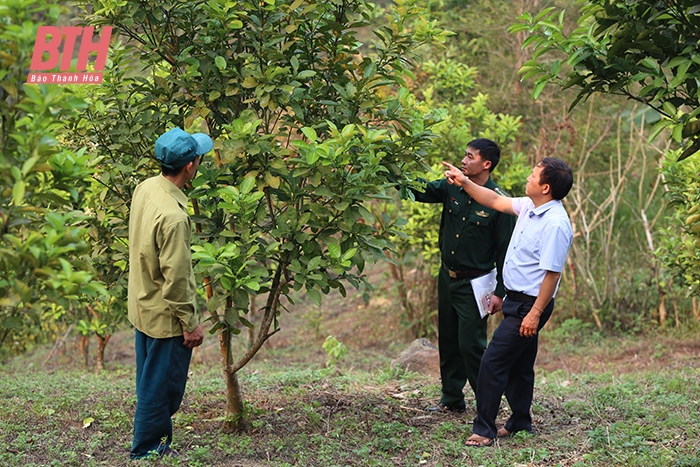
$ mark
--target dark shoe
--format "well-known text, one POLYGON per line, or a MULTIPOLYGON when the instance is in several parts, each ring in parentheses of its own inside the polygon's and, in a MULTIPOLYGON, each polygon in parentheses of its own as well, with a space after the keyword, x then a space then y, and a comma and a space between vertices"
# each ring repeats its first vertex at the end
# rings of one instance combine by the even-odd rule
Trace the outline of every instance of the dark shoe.
POLYGON ((511 432, 504 427, 497 429, 497 437, 500 438, 512 437, 513 436, 517 433, 521 431, 523 431, 531 435, 535 434, 534 433, 533 431, 525 430, 523 430, 511 432))
POLYGON ((160 455, 160 457, 179 458, 180 454, 175 450, 174 450, 169 447, 168 447, 164 449, 160 455))
POLYGON ((442 413, 449 412, 462 413, 466 412, 466 407, 456 407, 448 406, 440 402, 438 405, 429 407, 426 410, 431 413, 442 413))

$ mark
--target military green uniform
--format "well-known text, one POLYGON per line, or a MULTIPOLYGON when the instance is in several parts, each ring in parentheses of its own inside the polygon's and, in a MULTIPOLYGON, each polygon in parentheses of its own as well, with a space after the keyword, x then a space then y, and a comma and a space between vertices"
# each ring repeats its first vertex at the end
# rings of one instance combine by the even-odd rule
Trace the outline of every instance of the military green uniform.
MULTIPOLYGON (((459 409, 465 407, 463 390, 466 380, 475 391, 481 359, 487 343, 487 318, 481 318, 469 279, 480 276, 497 266, 497 284, 495 295, 502 298, 505 294, 502 278, 503 263, 516 218, 481 205, 472 199, 466 192, 442 179, 427 184, 425 193, 414 191, 416 201, 443 204, 439 243, 442 263, 438 280, 438 337, 442 386, 441 403, 451 408, 459 409)), ((504 196, 504 191, 489 178, 484 186, 504 196)))

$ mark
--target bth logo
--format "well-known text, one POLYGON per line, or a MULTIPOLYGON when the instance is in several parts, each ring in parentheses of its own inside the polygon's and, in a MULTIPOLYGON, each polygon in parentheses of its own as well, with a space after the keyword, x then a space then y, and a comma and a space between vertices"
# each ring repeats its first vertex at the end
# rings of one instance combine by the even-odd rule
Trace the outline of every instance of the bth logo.
POLYGON ((70 27, 40 26, 37 31, 30 70, 27 80, 28 84, 100 84, 102 80, 102 73, 104 69, 111 37, 112 27, 108 26, 103 27, 101 35, 97 37, 97 41, 93 40, 94 27, 70 27), (80 36, 80 43, 78 52, 76 72, 67 72, 70 68, 77 42, 80 36), (94 66, 95 72, 85 72, 87 68, 88 58, 93 53, 97 54, 94 66), (60 73, 34 73, 35 71, 42 72, 54 69, 58 64, 60 73), (44 60, 44 54, 48 54, 48 59, 44 60), (62 52, 58 49, 63 43, 62 52))

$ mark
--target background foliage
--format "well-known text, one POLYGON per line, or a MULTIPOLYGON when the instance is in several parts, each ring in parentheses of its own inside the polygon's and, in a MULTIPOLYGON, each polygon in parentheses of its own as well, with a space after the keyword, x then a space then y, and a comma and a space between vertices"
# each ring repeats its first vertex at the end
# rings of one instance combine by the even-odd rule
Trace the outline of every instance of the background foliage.
POLYGON ((34 2, 13 2, 0 3, 0 61, 0 154, 0 289, 0 356, 29 349, 36 344, 63 334, 65 327, 87 316, 86 305, 106 294, 104 287, 97 281, 88 257, 90 246, 86 240, 90 219, 85 202, 93 170, 89 155, 84 149, 74 150, 66 144, 63 120, 76 116, 86 104, 62 86, 25 86, 36 30, 35 18, 40 14, 55 22, 63 9, 59 5, 47 10, 34 2))
POLYGON ((406 336, 434 336, 439 207, 399 199, 408 193, 393 187, 440 177, 440 160, 460 161, 467 141, 484 135, 500 142, 505 156, 493 177, 516 196, 532 164, 548 154, 566 160, 577 173, 576 186, 566 201, 577 234, 559 296, 558 320, 573 319, 609 330, 638 332, 661 325, 690 326, 696 319, 697 196, 693 196, 694 161, 673 162, 695 145, 697 51, 689 45, 697 32, 695 6, 679 1, 676 9, 642 9, 646 2, 627 4, 540 0, 454 2, 443 0, 369 4, 361 1, 188 3, 84 2, 69 10, 63 4, 21 1, 2 2, 0 94, 2 140, 0 222, 2 229, 0 327, 3 352, 20 351, 45 340, 59 342, 73 329, 86 336, 97 335, 102 346, 124 322, 128 205, 134 185, 157 171, 151 148, 157 134, 174 125, 209 133, 217 140, 216 155, 203 168, 191 191, 199 233, 195 254, 202 279, 201 297, 218 329, 233 333, 250 324, 277 330, 277 310, 264 319, 249 310, 274 309, 268 293, 277 274, 280 294, 297 287, 318 303, 331 290, 345 291, 345 280, 369 293, 363 274, 364 264, 388 256, 406 336), (117 25, 102 86, 67 87, 22 85, 38 23, 61 23, 78 16, 93 25, 117 25), (651 35, 637 50, 632 45, 645 26, 651 35), (669 47, 653 48, 662 34, 669 47), (569 89, 544 86, 549 81, 569 89))
MULTIPOLYGON (((670 293, 674 298, 675 325, 680 326, 679 306, 689 310, 688 294, 697 295, 697 278, 689 272, 688 266, 694 255, 686 250, 697 234, 692 228, 697 202, 691 197, 681 197, 678 193, 693 193, 695 184, 692 179, 677 176, 684 171, 676 163, 694 155, 700 148, 697 116, 700 111, 698 81, 700 74, 700 57, 697 45, 700 20, 699 11, 694 1, 664 2, 644 1, 620 3, 594 0, 584 3, 576 27, 572 28, 565 22, 564 12, 552 7, 537 13, 524 12, 509 31, 528 35, 522 45, 532 45, 532 59, 524 63, 520 71, 525 78, 534 78, 533 97, 537 98, 547 83, 556 83, 563 89, 572 88, 578 92, 571 104, 571 108, 597 94, 620 95, 647 106, 640 112, 625 110, 628 126, 639 125, 638 120, 655 124, 647 133, 639 132, 638 137, 646 136, 649 142, 656 141, 657 165, 662 168, 661 179, 651 183, 652 190, 644 194, 644 184, 639 184, 637 212, 646 232, 647 244, 663 261, 669 272, 659 270, 662 265, 651 262, 650 280, 630 281, 658 296, 658 313, 649 313, 651 318, 663 325, 666 319, 665 299, 670 293), (669 193, 676 212, 668 218, 662 218, 663 210, 658 210, 651 223, 644 210, 654 205, 659 183, 669 193), (681 235, 664 236, 659 234, 679 231, 677 219, 684 219, 687 226, 681 235), (656 252, 659 237, 663 239, 664 247, 656 252), (679 250, 682 261, 672 260, 679 250)), ((628 300, 636 308, 649 309, 649 300, 628 300)), ((615 192, 612 179, 607 186, 611 193, 615 192)), ((634 147, 635 141, 630 138, 629 147, 634 147)), ((694 305, 694 319, 698 315, 694 305)))

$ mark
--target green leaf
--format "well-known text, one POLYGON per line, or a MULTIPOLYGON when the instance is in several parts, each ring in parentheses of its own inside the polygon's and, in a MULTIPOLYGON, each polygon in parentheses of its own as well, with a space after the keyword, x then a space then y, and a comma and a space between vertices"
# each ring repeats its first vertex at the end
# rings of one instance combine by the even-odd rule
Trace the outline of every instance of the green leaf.
POLYGON ((273 175, 269 172, 266 172, 264 176, 265 183, 272 188, 279 188, 281 180, 281 178, 273 175))
POLYGON ((245 287, 255 292, 259 291, 261 287, 259 281, 255 280, 256 281, 249 281, 245 283, 245 287))
POLYGON ((537 99, 543 90, 547 83, 547 79, 537 82, 533 90, 532 94, 532 98, 535 100, 537 99))
POLYGON ((649 142, 653 142, 658 135, 668 126, 673 124, 673 122, 667 119, 662 119, 664 120, 660 120, 657 124, 655 124, 650 135, 648 139, 649 142))
POLYGON ((301 130, 302 132, 307 138, 312 143, 317 141, 318 137, 316 132, 313 128, 309 127, 303 127, 301 130))
POLYGON ((22 167, 22 175, 23 177, 27 175, 35 165, 38 162, 39 158, 38 156, 33 156, 25 161, 22 167))
POLYGON ((329 255, 333 258, 339 258, 341 253, 341 249, 339 245, 334 243, 329 243, 327 247, 329 255))
POLYGON ((363 73, 363 78, 365 79, 369 79, 375 76, 377 70, 377 66, 376 62, 371 62, 365 69, 363 73))
POLYGON ((355 255, 357 252, 357 248, 350 248, 343 254, 342 261, 346 261, 352 259, 355 255))
POLYGON ((357 206, 358 212, 367 223, 371 224, 375 221, 374 217, 369 210, 368 210, 363 206, 359 205, 361 206, 357 206))
POLYGON ((316 163, 320 157, 320 152, 318 151, 312 150, 306 153, 306 160, 308 164, 312 165, 316 163))
POLYGON ((244 179, 241 183, 239 188, 241 193, 245 195, 246 194, 250 193, 255 186, 256 182, 256 178, 253 176, 248 176, 244 178, 244 179))
POLYGON ((227 67, 227 63, 224 57, 220 56, 217 55, 215 59, 215 63, 217 67, 220 71, 224 71, 227 67))
POLYGON ((642 65, 648 68, 650 68, 658 72, 659 70, 659 66, 657 62, 653 59, 649 57, 645 57, 647 58, 642 59, 640 63, 642 65))
POLYGON ((23 200, 25 193, 25 182, 22 180, 16 182, 13 186, 12 192, 13 198, 13 203, 16 207, 22 205, 23 200))
POLYGON ((247 77, 242 81, 241 86, 245 88, 254 88, 258 85, 258 81, 255 78, 251 77, 247 77))
POLYGON ((322 295, 316 290, 312 288, 307 288, 307 294, 312 301, 315 305, 320 306, 322 302, 322 295))
POLYGON ((248 320, 242 316, 239 316, 239 321, 246 327, 250 329, 254 329, 254 325, 248 320))
POLYGON ((678 158, 677 160, 678 162, 682 161, 691 156, 697 152, 700 151, 700 138, 698 138, 688 147, 684 150, 678 158))
POLYGON ((237 309, 233 307, 228 307, 225 311, 224 317, 224 321, 230 326, 234 326, 238 323, 239 319, 239 314, 237 309))
POLYGON ((676 115, 677 111, 675 106, 669 101, 665 101, 663 104, 663 109, 669 116, 673 117, 676 115))
POLYGON ((689 68, 692 63, 691 61, 686 61, 678 66, 676 74, 674 78, 670 81, 669 86, 670 89, 674 89, 680 85, 686 80, 687 72, 689 68))
POLYGON ((321 256, 315 256, 309 261, 307 267, 307 271, 311 271, 317 269, 319 266, 321 262, 322 258, 321 256))
POLYGON ((668 68, 674 68, 685 62, 689 62, 689 60, 685 57, 676 57, 671 60, 670 60, 666 66, 668 68))
POLYGON ((681 124, 674 124, 672 132, 672 136, 673 140, 679 143, 682 141, 682 135, 683 125, 681 124))
POLYGON ((535 48, 539 48, 539 44, 544 41, 544 40, 541 36, 533 35, 525 39, 521 47, 523 49, 527 48, 530 45, 537 42, 538 44, 535 48))

